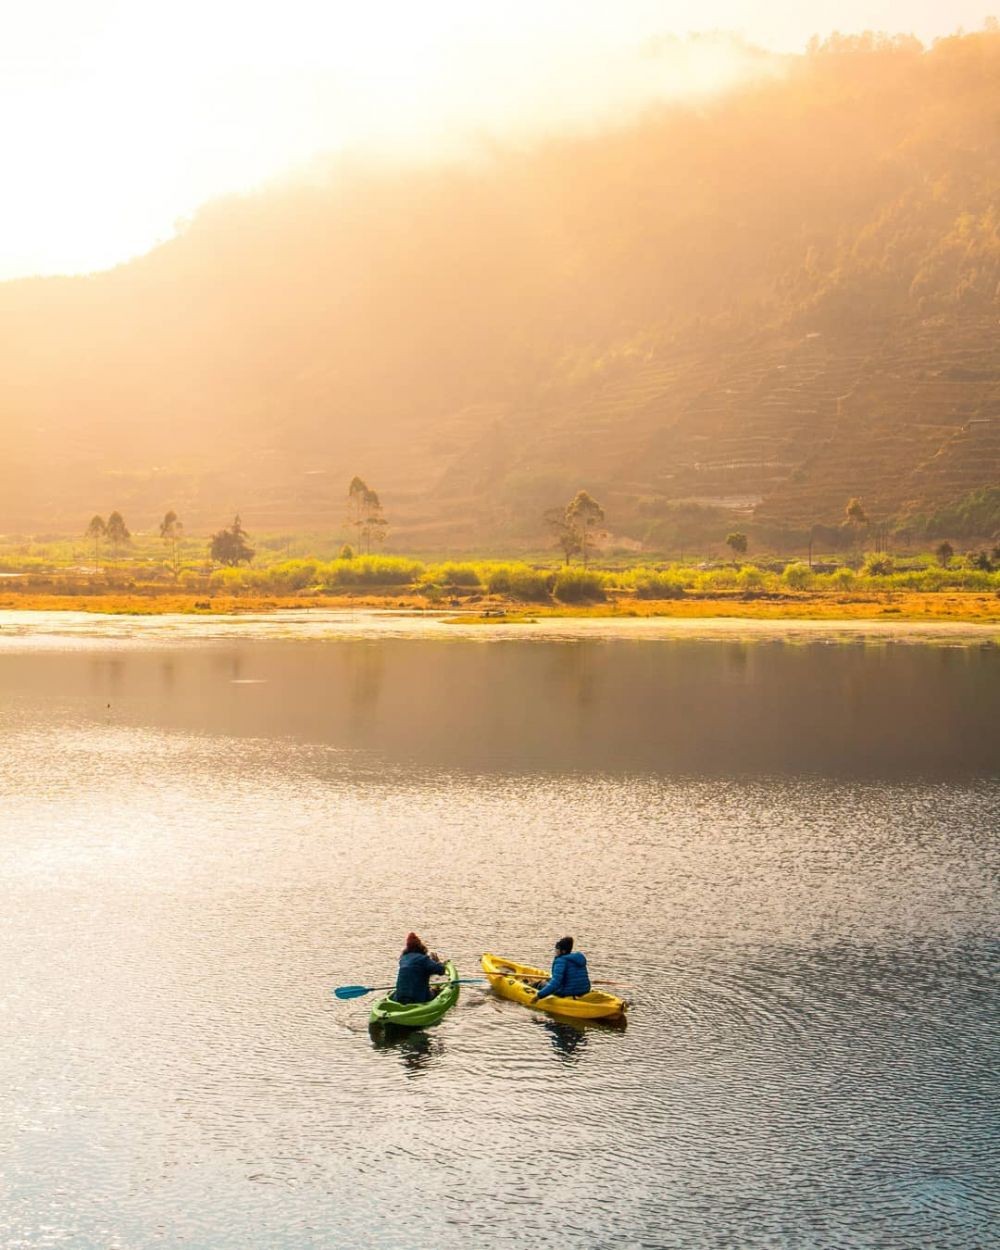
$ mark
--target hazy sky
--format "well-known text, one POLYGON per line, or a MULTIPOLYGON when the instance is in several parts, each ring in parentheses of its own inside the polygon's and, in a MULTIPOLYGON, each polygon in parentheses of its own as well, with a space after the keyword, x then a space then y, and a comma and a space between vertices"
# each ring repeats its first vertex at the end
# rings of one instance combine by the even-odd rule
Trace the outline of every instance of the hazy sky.
POLYGON ((0 145, 4 190, 0 200, 0 278, 40 272, 75 272, 107 266, 147 249, 213 194, 254 185, 322 153, 347 148, 418 151, 467 135, 522 133, 529 127, 575 124, 608 116, 652 98, 717 89, 760 69, 726 33, 776 52, 799 51, 811 35, 872 29, 915 34, 926 41, 960 28, 978 29, 998 0, 700 0, 376 0, 0 0, 0 145), (679 44, 675 39, 706 31, 715 35, 679 44))

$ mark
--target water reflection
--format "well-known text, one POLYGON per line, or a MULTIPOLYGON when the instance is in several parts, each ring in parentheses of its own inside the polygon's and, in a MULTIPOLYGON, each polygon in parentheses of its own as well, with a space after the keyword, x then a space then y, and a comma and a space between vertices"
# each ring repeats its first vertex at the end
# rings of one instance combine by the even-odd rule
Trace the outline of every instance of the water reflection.
POLYGON ((424 1074, 432 1062, 440 1058, 445 1052, 443 1036, 436 1032, 432 1034, 428 1030, 407 1028, 380 1022, 371 1022, 369 1026, 369 1035, 373 1049, 380 1051, 391 1051, 397 1053, 407 1074, 414 1077, 424 1074))
POLYGON ((725 654, 727 665, 732 675, 741 678, 749 675, 750 648, 749 644, 737 642, 727 646, 725 654))
POLYGON ((627 1018, 615 1020, 587 1020, 571 1021, 563 1019, 533 1017, 535 1024, 542 1027, 548 1035, 553 1049, 561 1060, 571 1063, 576 1063, 584 1056, 591 1035, 598 1034, 624 1033, 627 1028, 627 1018))
POLYGON ((160 668, 160 676, 162 684, 164 690, 169 693, 174 686, 176 678, 176 666, 174 657, 169 656, 162 661, 160 668))
POLYGON ((592 711, 599 709, 606 692, 602 688, 602 667, 596 661, 595 651, 600 649, 592 644, 574 642, 552 649, 549 685, 556 687, 563 698, 572 703, 581 719, 581 726, 585 725, 592 711))
POLYGON ((401 639, 291 643, 251 639, 191 647, 91 650, 84 665, 73 652, 33 651, 0 652, 0 693, 34 702, 54 696, 98 720, 112 701, 116 723, 247 737, 283 737, 377 755, 380 761, 481 773, 556 772, 694 775, 801 774, 885 777, 997 775, 995 710, 1000 700, 1000 664, 995 650, 839 647, 817 644, 594 641, 468 644, 401 639))
POLYGON ((579 1061, 586 1047, 588 1039, 585 1030, 573 1024, 546 1019, 542 1023, 544 1028, 549 1035, 549 1039, 558 1056, 565 1061, 574 1063, 579 1061))
POLYGON ((376 644, 363 644, 358 650, 350 674, 349 694, 350 722, 353 730, 366 730, 375 722, 385 675, 385 662, 383 648, 376 644))

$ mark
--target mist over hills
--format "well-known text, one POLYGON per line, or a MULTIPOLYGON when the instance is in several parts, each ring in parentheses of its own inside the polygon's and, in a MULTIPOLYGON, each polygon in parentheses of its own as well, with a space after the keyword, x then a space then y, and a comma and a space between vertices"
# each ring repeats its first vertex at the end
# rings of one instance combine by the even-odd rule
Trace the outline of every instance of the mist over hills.
POLYGON ((1000 483, 1000 32, 993 28, 921 48, 913 39, 836 39, 788 61, 783 75, 696 106, 667 106, 602 133, 486 149, 476 159, 397 169, 337 162, 321 175, 208 205, 174 240, 109 273, 0 283, 0 532, 80 532, 92 512, 118 508, 140 529, 175 508, 190 530, 215 528, 239 509, 251 531, 341 529, 348 481, 358 472, 380 491, 397 549, 538 547, 542 512, 584 486, 604 504, 615 537, 664 548, 732 516, 770 542, 842 519, 846 498, 860 495, 870 516, 902 523, 1000 483))

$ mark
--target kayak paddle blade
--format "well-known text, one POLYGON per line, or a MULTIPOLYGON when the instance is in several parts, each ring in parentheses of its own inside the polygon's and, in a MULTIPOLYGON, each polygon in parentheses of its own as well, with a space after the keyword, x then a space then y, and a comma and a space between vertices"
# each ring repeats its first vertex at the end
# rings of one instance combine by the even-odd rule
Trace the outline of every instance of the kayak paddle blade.
POLYGON ((335 988, 334 995, 339 999, 351 999, 363 996, 371 992, 370 988, 362 985, 348 985, 335 988))

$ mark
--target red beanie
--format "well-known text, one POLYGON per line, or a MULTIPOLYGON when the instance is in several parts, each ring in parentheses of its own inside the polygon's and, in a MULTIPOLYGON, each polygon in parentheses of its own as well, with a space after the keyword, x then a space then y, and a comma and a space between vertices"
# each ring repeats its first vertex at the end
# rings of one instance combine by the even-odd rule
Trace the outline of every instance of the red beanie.
POLYGON ((407 936, 405 942, 405 949, 408 951, 421 949, 423 944, 416 933, 410 932, 407 936))

